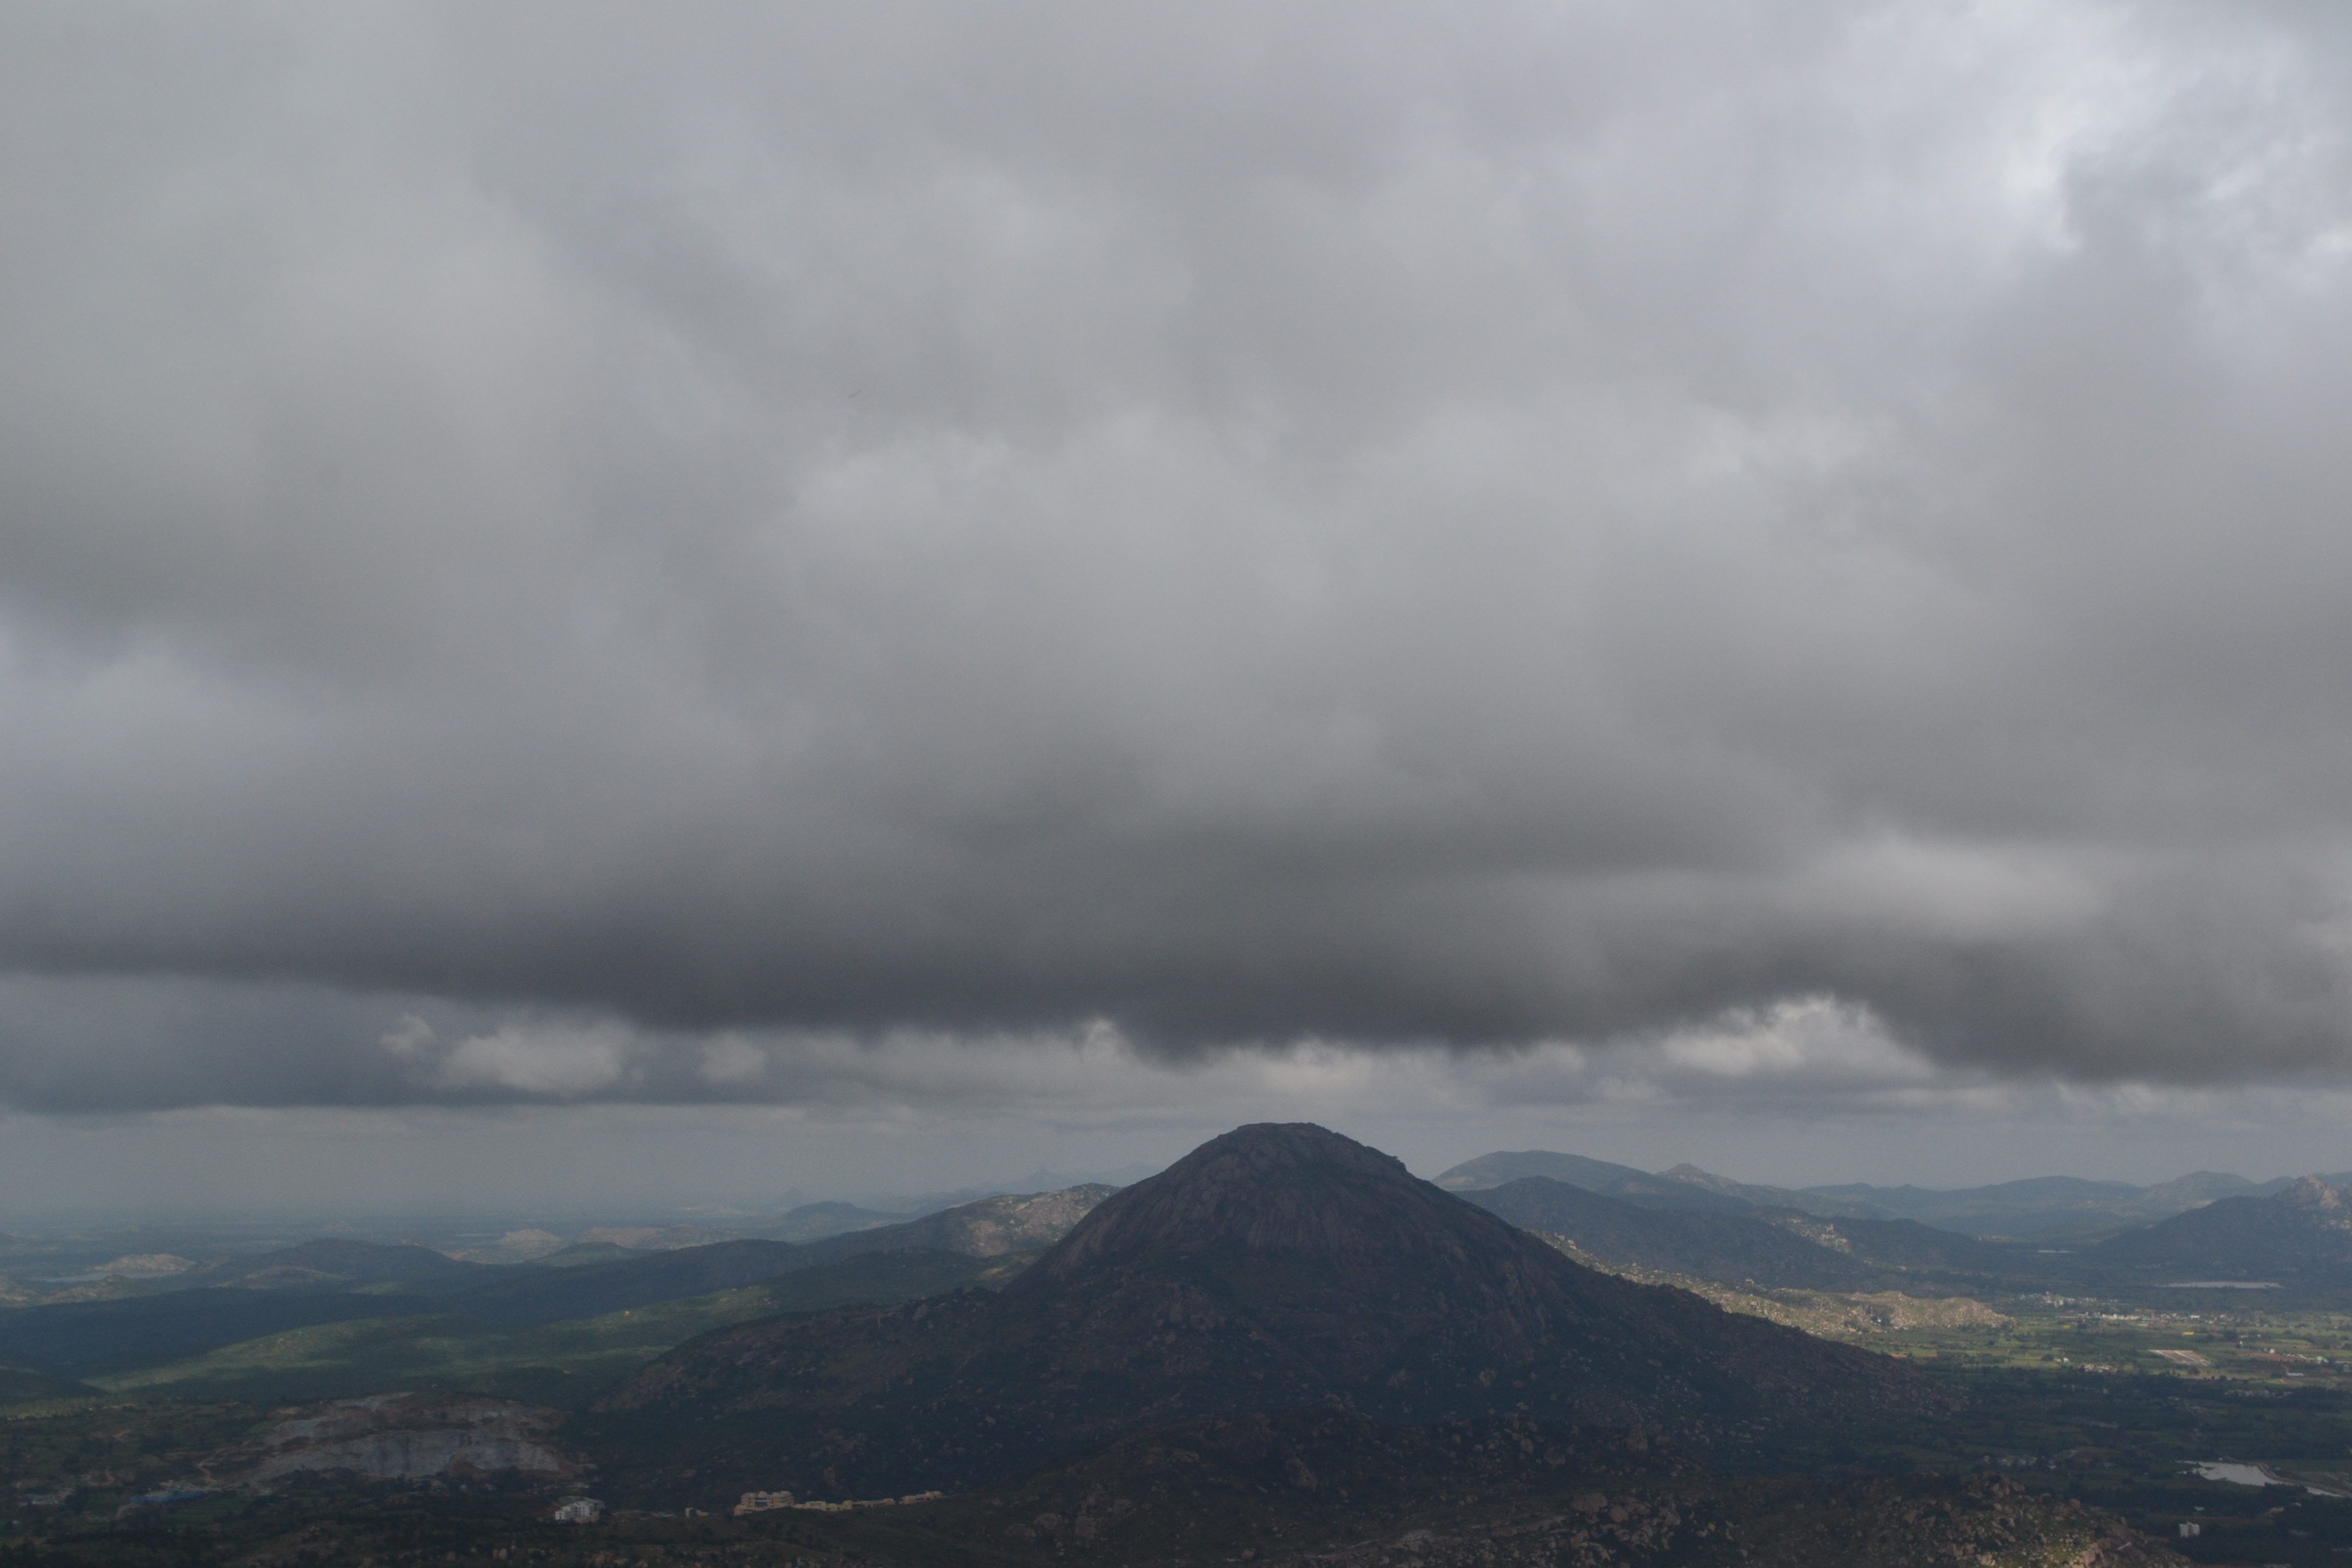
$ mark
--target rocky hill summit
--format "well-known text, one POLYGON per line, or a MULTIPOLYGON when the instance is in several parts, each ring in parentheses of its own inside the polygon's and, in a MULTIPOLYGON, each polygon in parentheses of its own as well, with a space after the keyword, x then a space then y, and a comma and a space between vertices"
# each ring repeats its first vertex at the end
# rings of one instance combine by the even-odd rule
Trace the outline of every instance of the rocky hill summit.
POLYGON ((1123 1432, 1215 1414, 1315 1407, 1349 1409, 1376 1420, 1413 1424, 1517 1411, 1592 1425, 1673 1431, 1699 1447, 1727 1453, 1766 1433, 1864 1419, 1927 1400, 1925 1382, 1899 1364, 1719 1310, 1684 1291, 1637 1285, 1580 1267, 1536 1238, 1410 1174, 1396 1160, 1317 1126, 1263 1125, 1240 1128, 1101 1204, 1001 1296, 976 1291, 908 1306, 766 1321, 707 1335, 656 1363, 604 1404, 610 1432, 677 1467, 742 1476, 746 1489, 784 1488, 809 1496, 857 1496, 981 1485, 1123 1432))
POLYGON ((1314 1124, 1247 1125, 1213 1140, 1160 1174, 1127 1188, 1101 1204, 1026 1275, 1018 1289, 1031 1294, 1049 1291, 1093 1270, 1152 1265, 1220 1251, 1318 1258, 1332 1264, 1455 1268, 1469 1260, 1458 1224, 1460 1203, 1412 1176, 1399 1160, 1314 1124))
POLYGON ((1097 1184, 1042 1194, 1001 1195, 971 1203, 896 1226, 866 1231, 834 1245, 842 1255, 874 1249, 877 1239, 886 1238, 893 1250, 930 1248, 978 1258, 996 1258, 1044 1247, 1062 1238, 1086 1215, 1118 1189, 1097 1184))
POLYGON ((2334 1225, 2352 1225, 2352 1205, 2347 1205, 2339 1191, 2316 1175, 2304 1175, 2276 1194, 2274 1199, 2282 1207, 2319 1211, 2326 1214, 2327 1223, 2334 1225))

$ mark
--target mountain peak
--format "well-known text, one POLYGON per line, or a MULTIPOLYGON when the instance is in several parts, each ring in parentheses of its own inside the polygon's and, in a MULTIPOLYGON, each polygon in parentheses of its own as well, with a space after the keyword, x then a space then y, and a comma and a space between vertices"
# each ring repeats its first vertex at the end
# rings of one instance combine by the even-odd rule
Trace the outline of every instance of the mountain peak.
POLYGON ((1018 1279, 1014 1288, 1029 1291, 1113 1262, 1178 1258, 1225 1252, 1358 1258, 1434 1251, 1451 1259, 1459 1249, 1443 1219, 1458 1224, 1462 1205, 1412 1175, 1400 1160, 1312 1123, 1260 1123, 1240 1127, 1205 1143, 1160 1174, 1121 1191, 1095 1209, 1055 1248, 1018 1279))
POLYGON ((1317 1125, 1241 1127, 1099 1204, 1053 1248, 995 1296, 976 1290, 898 1309, 769 1319, 689 1342, 606 1399, 603 1408, 667 1431, 680 1453, 805 1452, 782 1434, 835 1426, 844 1435, 815 1454, 772 1461, 771 1482, 824 1494, 968 1489, 1119 1433, 1206 1414, 1342 1405, 1382 1420, 1424 1423, 1514 1411, 1589 1426, 1654 1427, 1744 1446, 1769 1428, 1835 1424, 1936 1402, 1922 1378, 1895 1363, 1719 1310, 1693 1294, 1618 1279, 1580 1267, 1542 1241, 1409 1173, 1395 1159, 1317 1125))
POLYGON ((1316 1165, 1344 1167, 1362 1172, 1410 1176, 1401 1160, 1312 1122, 1266 1122, 1243 1125, 1205 1142, 1161 1173, 1171 1175, 1238 1163, 1251 1165, 1296 1167, 1316 1165))

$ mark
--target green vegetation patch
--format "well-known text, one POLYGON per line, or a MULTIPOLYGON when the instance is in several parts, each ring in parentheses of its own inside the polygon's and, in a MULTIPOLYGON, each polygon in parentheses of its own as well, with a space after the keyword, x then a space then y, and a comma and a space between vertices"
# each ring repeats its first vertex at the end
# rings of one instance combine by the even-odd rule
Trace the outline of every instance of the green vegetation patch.
POLYGON ((257 1338, 163 1366, 140 1368, 93 1381, 110 1394, 257 1402, 315 1401, 394 1390, 467 1392, 566 1407, 581 1403, 677 1344, 712 1330, 768 1317, 852 1305, 905 1300, 1009 1278, 1027 1258, 976 1259, 951 1253, 925 1251, 866 1255, 748 1287, 571 1321, 506 1330, 458 1316, 409 1316, 319 1324, 257 1338))

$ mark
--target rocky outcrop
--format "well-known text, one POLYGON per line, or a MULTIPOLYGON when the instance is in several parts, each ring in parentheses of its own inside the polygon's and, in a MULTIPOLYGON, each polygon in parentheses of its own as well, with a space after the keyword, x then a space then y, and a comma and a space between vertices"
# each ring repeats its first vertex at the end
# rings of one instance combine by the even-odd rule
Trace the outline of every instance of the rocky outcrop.
POLYGON ((1104 1184, 1090 1184, 1046 1194, 994 1197, 953 1208, 899 1227, 908 1246, 935 1247, 976 1258, 992 1258, 1048 1246, 1065 1237, 1087 1214, 1118 1190, 1104 1184))
POLYGON ((344 1401, 289 1415, 252 1443, 213 1460, 207 1467, 226 1483, 257 1489, 297 1472, 349 1471, 372 1479, 416 1479, 457 1474, 515 1471, 551 1476, 570 1476, 577 1468, 551 1441, 559 1413, 499 1400, 430 1401, 399 1394, 344 1401))

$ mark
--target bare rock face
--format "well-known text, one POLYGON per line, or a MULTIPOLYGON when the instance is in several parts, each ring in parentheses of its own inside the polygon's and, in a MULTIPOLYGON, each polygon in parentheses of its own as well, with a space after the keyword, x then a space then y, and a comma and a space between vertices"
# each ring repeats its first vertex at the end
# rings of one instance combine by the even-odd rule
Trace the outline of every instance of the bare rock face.
POLYGON ((2341 1219, 2347 1205, 2340 1193, 2315 1175, 2305 1175, 2277 1194, 2276 1201, 2284 1206, 2327 1213, 2331 1218, 2341 1219))
POLYGON ((345 1470, 373 1479, 421 1479, 437 1476, 509 1471, 569 1476, 578 1468, 552 1446, 551 1434, 561 1415, 552 1411, 496 1400, 427 1401, 400 1394, 342 1401, 288 1415, 252 1444, 213 1459, 209 1468, 236 1472, 224 1480, 256 1489, 296 1472, 345 1470))
POLYGON ((1092 1184, 1051 1193, 992 1197, 960 1206, 898 1227, 909 1244, 931 1247, 975 1258, 995 1258, 1047 1245, 1065 1237, 1080 1219, 1116 1191, 1108 1186, 1092 1184))

